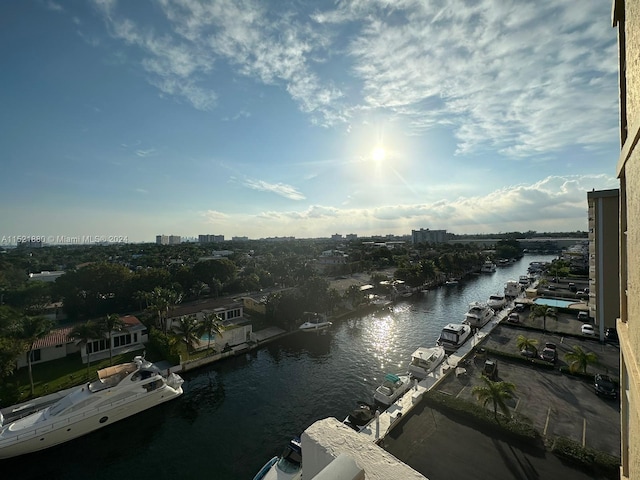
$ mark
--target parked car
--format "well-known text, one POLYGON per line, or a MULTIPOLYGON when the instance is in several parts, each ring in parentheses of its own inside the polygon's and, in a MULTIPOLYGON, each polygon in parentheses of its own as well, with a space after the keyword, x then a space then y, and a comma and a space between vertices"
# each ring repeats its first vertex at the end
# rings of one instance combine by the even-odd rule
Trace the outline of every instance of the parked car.
POLYGON ((617 332, 616 328, 607 328, 605 331, 605 337, 606 341, 613 343, 619 343, 618 335, 617 332))
POLYGON ((556 285, 552 284, 549 284, 547 287, 548 290, 555 291, 556 289, 556 285))
POLYGON ((581 331, 583 335, 593 336, 595 335, 595 331, 594 327, 590 324, 583 324, 581 328, 581 331))
POLYGON ((526 348, 521 350, 521 355, 528 358, 536 358, 538 357, 538 353, 537 349, 533 348, 534 349, 526 349, 526 348))
POLYGON ((518 312, 523 312, 525 308, 525 305, 521 303, 516 303, 514 307, 513 311, 518 312))
POLYGON ((576 292, 577 288, 575 284, 576 283, 570 282, 569 281, 568 288, 571 292, 576 292))
POLYGON ((596 374, 594 377, 594 388, 596 395, 601 395, 610 398, 617 398, 617 389, 616 385, 608 375, 602 374, 596 374))
POLYGON ((587 297, 589 296, 588 292, 587 292, 583 290, 579 290, 576 292, 576 296, 579 297, 587 297))
POLYGON ((587 311, 579 311, 577 315, 578 320, 582 320, 585 321, 589 319, 589 316, 587 311))
POLYGON ((496 360, 489 359, 485 361, 485 362, 482 374, 491 380, 497 380, 498 376, 498 366, 496 360))
POLYGON ((519 314, 515 312, 512 312, 508 315, 507 320, 508 322, 515 323, 519 323, 520 319, 519 314))
POLYGON ((540 355, 540 359, 553 363, 556 363, 557 359, 557 348, 555 344, 550 342, 547 342, 540 355))

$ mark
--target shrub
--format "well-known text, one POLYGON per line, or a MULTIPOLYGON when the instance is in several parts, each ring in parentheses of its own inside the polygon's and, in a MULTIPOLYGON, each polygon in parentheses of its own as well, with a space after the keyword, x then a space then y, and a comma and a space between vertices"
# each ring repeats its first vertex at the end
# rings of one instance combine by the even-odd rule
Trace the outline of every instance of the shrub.
POLYGON ((618 478, 619 474, 619 469, 621 462, 619 457, 595 450, 588 447, 584 447, 579 443, 564 437, 555 437, 551 450, 555 455, 587 468, 591 471, 598 471, 610 478, 618 478))

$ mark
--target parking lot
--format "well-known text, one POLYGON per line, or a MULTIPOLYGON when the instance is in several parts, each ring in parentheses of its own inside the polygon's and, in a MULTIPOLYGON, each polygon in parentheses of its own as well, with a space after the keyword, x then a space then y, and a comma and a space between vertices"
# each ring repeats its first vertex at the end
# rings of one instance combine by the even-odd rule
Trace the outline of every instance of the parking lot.
MULTIPOLYGON (((602 344, 595 340, 570 337, 556 334, 529 331, 503 324, 495 328, 481 346, 517 355, 516 337, 521 334, 537 340, 542 347, 547 340, 556 344, 558 352, 556 367, 552 370, 505 360, 498 358, 498 379, 514 383, 516 387, 514 399, 508 403, 511 409, 529 418, 538 431, 548 438, 557 435, 569 438, 589 447, 620 456, 620 409, 618 400, 608 400, 595 395, 592 383, 581 378, 561 373, 558 367, 567 365, 563 355, 576 344, 598 355, 599 364, 588 366, 588 373, 607 373, 617 380, 619 373, 619 349, 616 345, 602 344)), ((481 384, 480 375, 485 359, 478 357, 468 365, 466 375, 457 376, 451 375, 439 386, 439 390, 451 395, 471 401, 477 401, 472 394, 473 386, 481 384)))

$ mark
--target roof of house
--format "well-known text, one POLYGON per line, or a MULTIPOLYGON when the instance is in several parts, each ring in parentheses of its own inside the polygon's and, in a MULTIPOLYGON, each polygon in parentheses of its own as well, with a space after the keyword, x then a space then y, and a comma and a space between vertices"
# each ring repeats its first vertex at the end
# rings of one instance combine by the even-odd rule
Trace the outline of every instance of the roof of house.
MULTIPOLYGON (((46 336, 36 341, 33 348, 36 349, 51 347, 57 345, 61 345, 73 342, 73 340, 69 335, 77 323, 76 324, 54 329, 46 336)), ((144 325, 133 315, 120 316, 127 328, 139 330, 140 328, 144 328, 144 325)))

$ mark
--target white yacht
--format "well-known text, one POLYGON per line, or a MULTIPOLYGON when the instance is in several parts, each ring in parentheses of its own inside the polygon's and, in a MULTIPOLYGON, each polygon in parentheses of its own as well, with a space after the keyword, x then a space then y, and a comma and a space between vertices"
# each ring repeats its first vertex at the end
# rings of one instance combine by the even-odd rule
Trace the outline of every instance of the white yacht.
POLYGON ((411 361, 408 370, 409 374, 416 378, 423 379, 437 367, 445 359, 445 349, 441 346, 429 347, 419 347, 411 356, 411 361))
POLYGON ((8 416, 4 425, 0 416, 0 459, 13 457, 45 449, 68 441, 180 396, 183 392, 182 388, 183 378, 173 373, 166 374, 139 355, 132 362, 105 368, 98 371, 98 380, 79 387, 53 404, 28 415, 15 419, 8 416))
POLYGON ((504 292, 505 297, 516 297, 520 294, 521 290, 521 286, 520 283, 514 280, 509 280, 505 283, 504 292))
POLYGON ((496 272, 496 264, 490 260, 486 260, 483 264, 481 268, 481 272, 484 273, 492 273, 496 272))
POLYGON ((374 400, 386 406, 391 405, 409 389, 411 385, 411 378, 407 375, 386 374, 383 382, 376 390, 374 394, 374 400))
POLYGON ((302 478, 302 452, 300 439, 296 437, 289 442, 282 455, 274 457, 266 463, 254 478, 253 480, 298 480, 302 478))
POLYGON ((454 324, 450 323, 444 327, 437 341, 437 345, 442 346, 447 353, 451 353, 457 350, 471 335, 471 327, 466 324, 454 324))
POLYGON ((474 302, 469 305, 469 310, 465 314, 465 318, 464 323, 470 326, 470 327, 479 328, 483 327, 495 314, 494 310, 488 305, 484 303, 478 302, 474 302))
POLYGON ((299 331, 311 332, 315 332, 325 330, 331 326, 332 322, 326 320, 326 318, 324 315, 314 312, 305 312, 304 316, 307 320, 299 326, 299 331))
POLYGON ((489 299, 487 301, 487 305, 495 311, 500 310, 505 307, 507 302, 505 296, 501 294, 492 294, 494 295, 490 295, 489 299))

